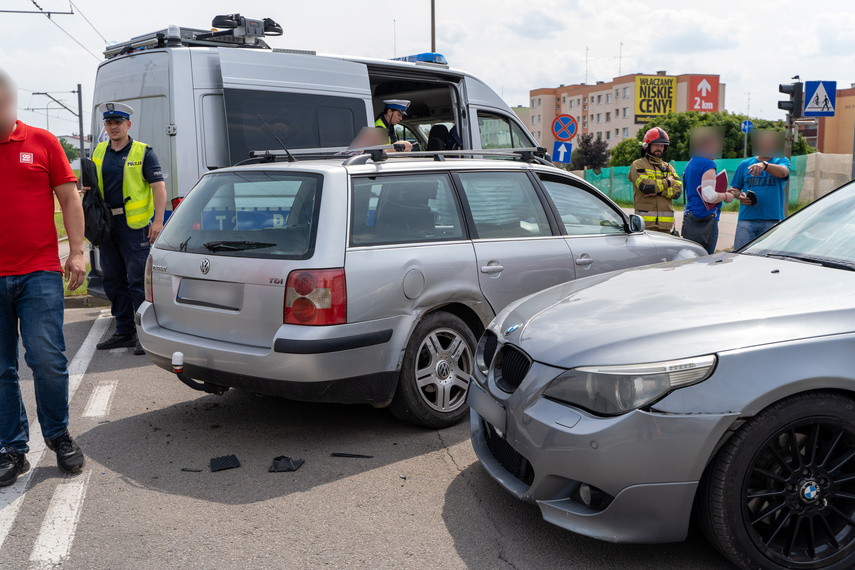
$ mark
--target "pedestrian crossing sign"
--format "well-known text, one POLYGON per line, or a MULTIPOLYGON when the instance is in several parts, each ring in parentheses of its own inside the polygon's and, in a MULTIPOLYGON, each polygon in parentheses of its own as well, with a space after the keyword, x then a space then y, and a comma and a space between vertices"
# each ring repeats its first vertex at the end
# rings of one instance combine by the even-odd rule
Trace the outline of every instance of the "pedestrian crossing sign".
POLYGON ((803 116, 808 117, 831 117, 835 115, 836 95, 836 81, 807 81, 805 84, 805 92, 803 116))

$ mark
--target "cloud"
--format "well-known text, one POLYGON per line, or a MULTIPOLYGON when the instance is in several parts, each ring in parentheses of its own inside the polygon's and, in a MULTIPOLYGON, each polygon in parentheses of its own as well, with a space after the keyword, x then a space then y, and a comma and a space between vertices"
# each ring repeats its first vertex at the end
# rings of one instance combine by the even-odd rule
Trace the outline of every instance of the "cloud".
POLYGON ((531 40, 539 40, 547 37, 559 31, 563 31, 566 27, 559 19, 549 16, 541 12, 529 12, 521 19, 510 23, 504 24, 507 28, 518 35, 531 40))

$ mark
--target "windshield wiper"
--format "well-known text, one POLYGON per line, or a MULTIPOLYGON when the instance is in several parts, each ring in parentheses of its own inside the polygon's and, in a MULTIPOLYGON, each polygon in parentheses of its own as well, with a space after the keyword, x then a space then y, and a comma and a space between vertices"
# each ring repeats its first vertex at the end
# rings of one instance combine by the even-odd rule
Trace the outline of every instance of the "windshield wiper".
POLYGON ((258 249, 271 247, 275 247, 277 243, 272 243, 249 241, 214 241, 202 244, 205 248, 212 252, 229 251, 241 251, 253 249, 258 249))
POLYGON ((785 259, 789 259, 801 262, 815 264, 825 267, 844 270, 855 271, 855 264, 836 260, 813 256, 803 256, 784 254, 761 254, 765 257, 785 259))

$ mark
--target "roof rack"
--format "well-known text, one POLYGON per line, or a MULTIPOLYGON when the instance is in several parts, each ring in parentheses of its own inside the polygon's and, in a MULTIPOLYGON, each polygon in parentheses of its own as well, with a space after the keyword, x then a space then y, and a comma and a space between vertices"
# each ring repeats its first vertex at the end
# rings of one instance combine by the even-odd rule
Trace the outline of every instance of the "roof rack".
POLYGON ((269 18, 259 19, 246 18, 237 14, 216 16, 211 24, 217 28, 225 28, 218 31, 207 29, 188 28, 172 25, 162 30, 135 37, 130 40, 109 46, 104 52, 105 58, 109 59, 136 51, 168 47, 196 47, 200 46, 215 47, 229 46, 262 49, 270 49, 269 45, 262 39, 263 36, 282 35, 282 27, 269 18))
MULTIPOLYGON (((325 152, 314 149, 306 154, 302 154, 297 150, 290 152, 298 160, 344 159, 343 165, 357 165, 366 164, 369 160, 376 163, 392 159, 421 158, 431 158, 435 161, 444 161, 448 158, 459 159, 477 157, 485 157, 510 158, 530 163, 536 163, 552 166, 551 162, 545 159, 547 149, 543 147, 536 147, 516 149, 479 149, 436 151, 416 151, 387 153, 386 151, 394 149, 393 145, 381 145, 373 147, 366 147, 357 154, 344 154, 331 151, 325 152)), ((249 153, 249 158, 236 164, 240 165, 273 162, 288 158, 288 152, 283 150, 254 150, 249 153)))

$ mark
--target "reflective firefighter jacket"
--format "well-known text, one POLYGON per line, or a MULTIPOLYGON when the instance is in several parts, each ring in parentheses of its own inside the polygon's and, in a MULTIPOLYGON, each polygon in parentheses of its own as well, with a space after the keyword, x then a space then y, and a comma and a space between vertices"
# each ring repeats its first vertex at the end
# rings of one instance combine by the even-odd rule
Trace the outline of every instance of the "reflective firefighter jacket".
POLYGON ((679 176, 673 166, 659 158, 650 155, 646 155, 631 164, 628 177, 632 184, 634 201, 635 213, 644 219, 646 228, 667 233, 672 231, 674 223, 674 208, 672 202, 680 197, 682 192, 682 183, 679 176), (670 176, 674 178, 673 184, 666 179, 670 176))

